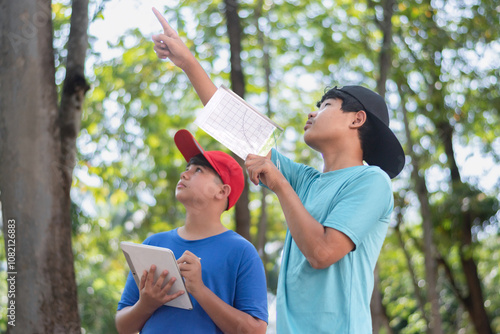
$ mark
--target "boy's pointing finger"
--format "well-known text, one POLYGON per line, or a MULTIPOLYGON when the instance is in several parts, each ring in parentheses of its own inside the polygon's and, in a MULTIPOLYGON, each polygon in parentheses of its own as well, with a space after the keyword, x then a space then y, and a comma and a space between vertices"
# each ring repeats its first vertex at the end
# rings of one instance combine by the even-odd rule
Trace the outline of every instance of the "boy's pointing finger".
POLYGON ((155 7, 152 8, 153 12, 159 21, 162 26, 164 30, 164 33, 168 35, 168 34, 172 32, 173 30, 170 26, 167 21, 163 16, 155 7))

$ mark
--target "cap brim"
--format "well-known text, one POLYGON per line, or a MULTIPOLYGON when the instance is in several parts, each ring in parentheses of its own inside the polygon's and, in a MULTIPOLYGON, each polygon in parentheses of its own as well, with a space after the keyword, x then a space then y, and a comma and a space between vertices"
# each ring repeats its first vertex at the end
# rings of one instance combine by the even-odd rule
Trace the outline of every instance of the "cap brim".
POLYGON ((405 155, 402 147, 394 133, 380 120, 376 117, 372 117, 373 123, 376 128, 378 134, 377 138, 371 141, 365 153, 365 161, 370 165, 374 165, 378 166, 388 174, 391 179, 397 176, 401 172, 404 167, 405 161, 405 155))
POLYGON ((199 154, 204 154, 204 150, 201 146, 192 135, 190 132, 184 129, 180 129, 182 130, 177 131, 174 137, 174 141, 177 147, 184 157, 187 162, 189 162, 191 158, 199 154))
MULTIPOLYGON (((219 176, 223 174, 219 167, 219 165, 213 158, 211 154, 204 154, 206 153, 190 132, 184 129, 180 129, 174 136, 174 141, 179 150, 182 154, 187 162, 188 162, 195 156, 202 153, 205 158, 214 169, 219 176)), ((228 183, 226 179, 226 183, 228 183)))

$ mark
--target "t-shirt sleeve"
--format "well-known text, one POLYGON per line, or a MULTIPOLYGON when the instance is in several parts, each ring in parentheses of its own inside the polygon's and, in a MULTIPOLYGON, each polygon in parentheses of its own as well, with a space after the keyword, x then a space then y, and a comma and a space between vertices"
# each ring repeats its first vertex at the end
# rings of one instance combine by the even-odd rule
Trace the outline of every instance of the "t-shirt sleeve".
POLYGON ((237 281, 234 305, 235 308, 263 321, 268 322, 267 293, 267 288, 265 274, 263 264, 255 249, 251 245, 245 249, 238 271, 237 281))
POLYGON ((120 310, 128 306, 133 306, 139 299, 139 291, 136 283, 131 272, 129 270, 129 272, 125 285, 121 298, 121 299, 118 304, 117 310, 120 310))
POLYGON ((388 223, 393 207, 393 197, 391 185, 389 178, 382 171, 368 173, 357 179, 344 188, 340 194, 341 198, 337 201, 324 222, 324 226, 330 227, 340 231, 348 236, 357 247, 363 241, 365 237, 375 226, 378 222, 388 223))
POLYGON ((271 159, 273 163, 274 163, 296 192, 301 188, 305 181, 309 179, 313 174, 317 174, 319 172, 317 170, 309 166, 295 162, 287 157, 283 155, 273 148, 272 153, 271 159))

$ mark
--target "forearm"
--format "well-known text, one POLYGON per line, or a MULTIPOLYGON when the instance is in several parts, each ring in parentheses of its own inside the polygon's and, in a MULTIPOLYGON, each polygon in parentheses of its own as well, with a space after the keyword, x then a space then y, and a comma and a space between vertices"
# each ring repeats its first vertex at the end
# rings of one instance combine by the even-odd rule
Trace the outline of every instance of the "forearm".
POLYGON ((118 333, 123 334, 134 333, 138 333, 142 328, 146 322, 151 316, 154 312, 149 311, 145 310, 138 302, 132 306, 126 307, 118 311, 115 318, 115 323, 118 333))
POLYGON ((263 157, 252 154, 248 155, 245 162, 250 180, 255 184, 261 182, 276 194, 280 202, 288 226, 292 237, 300 250, 314 269, 322 269, 327 267, 343 258, 348 253, 356 247, 349 237, 340 231, 333 228, 323 226, 323 224, 317 221, 306 209, 297 194, 283 174, 279 171, 271 160, 272 153, 269 153, 267 157, 263 157))
POLYGON ((210 317, 215 324, 225 333, 253 333, 257 334, 266 332, 267 326, 266 322, 255 318, 250 315, 231 306, 226 303, 205 286, 200 291, 193 295, 200 305, 210 317))
POLYGON ((183 71, 185 72, 194 88, 202 103, 205 106, 217 90, 217 88, 208 75, 194 56, 193 56, 187 64, 183 67, 183 71))

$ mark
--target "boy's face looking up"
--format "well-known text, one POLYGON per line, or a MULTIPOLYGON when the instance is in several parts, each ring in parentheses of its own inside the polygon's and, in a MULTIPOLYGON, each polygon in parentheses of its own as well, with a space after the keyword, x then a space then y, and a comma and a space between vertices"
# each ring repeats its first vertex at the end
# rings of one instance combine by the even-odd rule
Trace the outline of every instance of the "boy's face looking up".
POLYGON ((328 98, 319 104, 319 109, 308 114, 308 119, 304 127, 304 140, 311 148, 319 150, 323 146, 346 137, 350 130, 349 126, 353 121, 354 113, 348 112, 344 112, 342 109, 342 100, 337 98, 328 98))
POLYGON ((195 206, 201 209, 210 204, 210 200, 219 192, 221 187, 224 185, 220 177, 204 157, 200 154, 192 158, 187 165, 185 171, 181 173, 179 181, 177 185, 175 194, 177 199, 186 206, 195 206))

